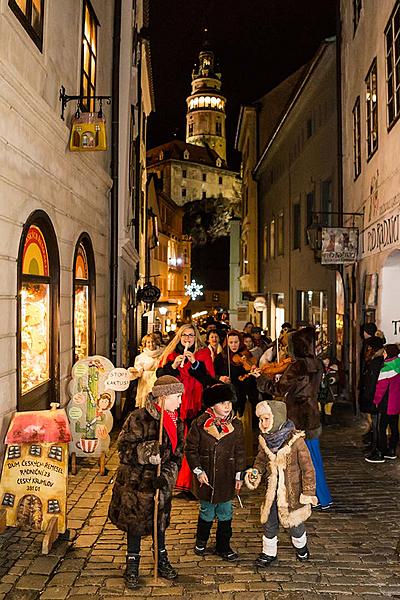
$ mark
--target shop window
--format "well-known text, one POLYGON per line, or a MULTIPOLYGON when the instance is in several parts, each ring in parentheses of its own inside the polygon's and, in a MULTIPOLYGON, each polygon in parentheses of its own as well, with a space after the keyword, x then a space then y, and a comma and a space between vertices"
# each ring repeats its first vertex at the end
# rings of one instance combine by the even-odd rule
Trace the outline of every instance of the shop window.
POLYGON ((40 445, 31 445, 29 450, 29 454, 32 456, 40 457, 41 455, 42 449, 40 445))
POLYGON ((59 333, 58 316, 59 294, 59 262, 57 242, 53 227, 47 215, 41 211, 36 211, 25 225, 21 239, 18 262, 18 333, 17 352, 18 410, 36 410, 48 408, 51 401, 58 400, 58 337, 59 333))
POLYGON ((82 234, 79 239, 76 247, 74 260, 73 313, 73 332, 74 362, 90 355, 94 353, 95 345, 94 319, 95 297, 94 283, 95 279, 94 256, 91 242, 88 234, 82 234))
POLYGON ((328 308, 327 293, 323 291, 308 290, 310 291, 297 291, 297 320, 298 322, 302 321, 315 327, 318 340, 316 342, 324 348, 328 342, 328 308))
POLYGON ((44 5, 44 0, 9 0, 8 4, 11 9, 40 51, 42 51, 43 39, 43 27, 44 5))
POLYGON ((59 501, 55 499, 53 499, 48 501, 48 513, 58 513, 61 511, 59 503, 59 501))
POLYGON ((8 447, 7 459, 13 459, 20 458, 21 456, 21 449, 19 445, 12 445, 8 447))
POLYGON ((377 91, 377 63, 375 58, 365 80, 366 86, 366 128, 367 156, 369 160, 378 148, 378 114, 377 91))
POLYGON ((12 507, 14 506, 15 500, 15 495, 14 495, 10 493, 5 493, 3 497, 2 504, 3 506, 12 507))
POLYGON ((361 131, 360 108, 360 97, 358 97, 356 101, 352 112, 353 114, 353 168, 354 180, 360 175, 361 171, 361 131))
POLYGON ((61 447, 59 446, 51 446, 48 454, 48 458, 61 462, 63 457, 63 451, 61 447))
POLYGON ((83 0, 83 15, 82 38, 81 76, 81 94, 84 98, 80 105, 83 110, 93 112, 95 109, 95 102, 93 98, 96 92, 97 51, 97 29, 99 24, 92 6, 89 0, 83 0))

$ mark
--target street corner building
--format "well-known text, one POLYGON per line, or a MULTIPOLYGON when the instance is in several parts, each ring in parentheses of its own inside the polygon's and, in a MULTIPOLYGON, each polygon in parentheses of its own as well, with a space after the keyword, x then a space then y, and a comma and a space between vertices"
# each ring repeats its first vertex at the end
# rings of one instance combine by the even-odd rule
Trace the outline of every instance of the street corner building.
POLYGON ((5 0, 0 7, 0 204, 1 233, 0 270, 2 283, 0 352, 2 356, 0 375, 0 458, 4 450, 2 442, 14 411, 48 409, 51 402, 68 403, 67 387, 73 363, 83 357, 95 354, 110 356, 115 366, 129 366, 128 338, 135 341, 135 323, 141 320, 134 293, 144 267, 142 247, 145 242, 145 229, 135 215, 141 215, 139 204, 145 204, 145 120, 154 108, 149 41, 138 33, 147 26, 148 7, 146 2, 137 2, 134 9, 128 0, 67 0, 63 2, 5 0), (90 123, 82 133, 81 147, 70 150, 70 131, 73 124, 90 123))

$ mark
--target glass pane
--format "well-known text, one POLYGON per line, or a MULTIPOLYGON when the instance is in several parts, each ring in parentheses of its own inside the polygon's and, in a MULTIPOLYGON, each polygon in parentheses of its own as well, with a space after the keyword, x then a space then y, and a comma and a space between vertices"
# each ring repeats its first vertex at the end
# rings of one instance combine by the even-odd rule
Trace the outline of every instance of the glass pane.
POLYGON ((27 11, 27 0, 15 0, 16 2, 16 3, 22 12, 26 15, 27 11))
POLYGON ((22 389, 23 394, 49 379, 50 375, 49 366, 49 319, 50 289, 48 284, 37 284, 23 283, 21 291, 21 367, 22 389))
POLYGON ((32 0, 32 10, 31 23, 33 28, 36 32, 40 34, 41 32, 41 0, 32 0))
POLYGON ((88 266, 86 253, 85 249, 81 243, 78 249, 75 266, 75 279, 83 279, 88 280, 88 266))
POLYGON ((40 229, 36 226, 32 225, 29 229, 26 237, 23 251, 22 272, 24 274, 44 276, 49 276, 49 263, 46 243, 43 235, 40 229))
POLYGON ((96 62, 95 57, 92 56, 91 61, 91 66, 90 79, 93 86, 95 85, 96 66, 96 62))
POLYGON ((75 288, 75 303, 74 324, 75 346, 75 361, 87 357, 89 349, 89 317, 88 286, 84 285, 77 285, 75 288))
POLYGON ((85 73, 88 74, 89 72, 90 57, 90 53, 88 45, 88 43, 85 39, 83 42, 83 65, 85 73))

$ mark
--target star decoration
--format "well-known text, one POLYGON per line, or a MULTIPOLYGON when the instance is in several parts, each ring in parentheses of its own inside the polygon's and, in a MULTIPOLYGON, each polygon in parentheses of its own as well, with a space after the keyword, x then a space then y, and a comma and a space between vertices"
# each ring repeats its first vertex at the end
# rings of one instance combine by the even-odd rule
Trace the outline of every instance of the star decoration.
POLYGON ((192 300, 195 300, 198 296, 202 296, 203 294, 203 286, 202 284, 198 284, 195 280, 192 280, 190 284, 184 286, 185 288, 185 295, 186 295, 190 296, 192 300))

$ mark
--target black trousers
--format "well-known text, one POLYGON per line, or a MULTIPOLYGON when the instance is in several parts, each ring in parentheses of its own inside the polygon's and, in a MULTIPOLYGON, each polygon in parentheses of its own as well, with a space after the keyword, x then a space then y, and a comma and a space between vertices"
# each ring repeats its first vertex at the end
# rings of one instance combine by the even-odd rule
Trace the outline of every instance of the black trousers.
MULTIPOLYGON (((143 536, 137 535, 135 531, 129 530, 127 536, 127 554, 129 555, 136 554, 140 554, 141 540, 143 536)), ((158 540, 158 547, 159 551, 165 549, 165 531, 158 530, 157 538, 158 540)))
POLYGON ((387 450, 396 450, 399 440, 399 415, 394 415, 381 414, 379 417, 379 448, 383 453, 387 450), (387 435, 387 429, 388 425, 390 430, 390 436, 389 441, 387 435))

